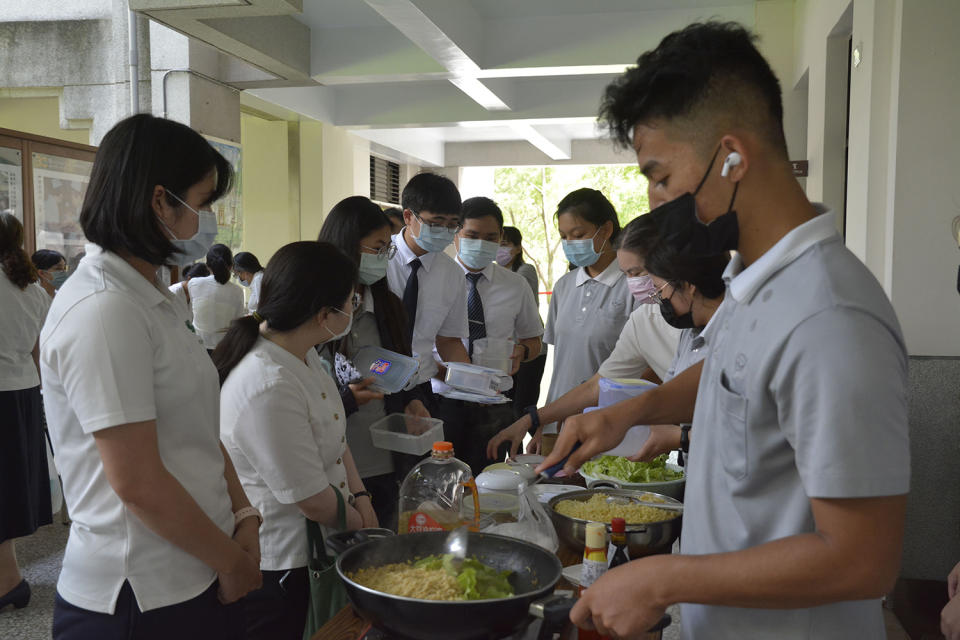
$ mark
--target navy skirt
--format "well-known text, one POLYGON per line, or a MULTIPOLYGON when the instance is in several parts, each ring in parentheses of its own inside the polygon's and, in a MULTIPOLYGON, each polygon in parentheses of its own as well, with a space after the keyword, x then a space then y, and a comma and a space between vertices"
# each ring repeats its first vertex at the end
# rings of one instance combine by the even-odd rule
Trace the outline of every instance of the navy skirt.
POLYGON ((52 523, 51 493, 43 428, 42 405, 39 386, 28 389, 11 391, 0 391, 0 542, 32 534, 38 527, 52 523))

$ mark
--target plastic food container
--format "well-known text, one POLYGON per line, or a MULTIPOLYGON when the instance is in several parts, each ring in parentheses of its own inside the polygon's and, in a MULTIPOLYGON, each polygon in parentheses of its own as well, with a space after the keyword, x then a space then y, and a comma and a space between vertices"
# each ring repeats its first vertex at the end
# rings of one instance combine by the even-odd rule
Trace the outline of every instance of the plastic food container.
POLYGON ((640 379, 618 379, 600 378, 598 385, 599 391, 598 404, 599 408, 604 408, 639 395, 657 386, 655 383, 640 379))
POLYGON ((430 451, 434 442, 443 440, 443 420, 411 416, 401 413, 392 413, 370 425, 371 440, 376 447, 413 455, 422 455, 430 451))
POLYGON ((509 374, 512 367, 511 357, 516 343, 512 339, 488 338, 474 340, 472 362, 477 365, 497 370, 504 374, 509 374))
POLYGON ((495 396, 507 388, 501 380, 503 376, 512 383, 511 379, 498 370, 467 363, 451 362, 445 364, 447 370, 445 380, 446 384, 456 389, 488 396, 495 396))
POLYGON ((377 346, 367 346, 360 349, 352 360, 355 366, 363 377, 373 377, 376 381, 370 386, 386 393, 395 393, 401 391, 418 368, 418 360, 377 346))

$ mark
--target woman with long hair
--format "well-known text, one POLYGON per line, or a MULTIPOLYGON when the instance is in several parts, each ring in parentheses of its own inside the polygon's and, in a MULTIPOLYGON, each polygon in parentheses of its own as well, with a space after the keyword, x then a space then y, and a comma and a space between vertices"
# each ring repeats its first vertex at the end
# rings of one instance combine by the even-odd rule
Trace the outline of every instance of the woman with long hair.
POLYGON ((407 459, 373 446, 369 426, 389 413, 404 412, 408 414, 430 417, 423 400, 430 391, 429 385, 383 396, 366 388, 370 381, 359 378, 349 362, 363 346, 378 346, 409 356, 411 352, 406 316, 400 299, 390 291, 386 276, 387 263, 397 251, 391 241, 390 221, 375 203, 363 196, 353 196, 340 201, 329 212, 319 234, 319 240, 329 242, 339 248, 357 265, 359 282, 357 291, 362 302, 355 315, 352 331, 336 344, 331 342, 334 352, 324 350, 328 359, 337 364, 336 371, 348 416, 347 437, 361 476, 372 495, 374 507, 383 526, 396 528, 398 491, 397 462, 402 473, 406 467, 407 459))
POLYGON ((349 529, 378 526, 376 517, 346 441, 346 416, 336 385, 314 347, 335 340, 351 331, 356 270, 354 263, 330 243, 304 241, 287 244, 276 252, 265 269, 259 311, 236 320, 213 354, 223 385, 221 393, 221 437, 235 465, 244 488, 265 519, 261 534, 261 565, 265 586, 247 596, 247 638, 299 640, 303 633, 309 603, 308 554, 305 517, 329 528, 337 526, 338 494, 347 504, 346 524, 349 529))
POLYGON ((233 269, 233 257, 229 248, 222 244, 215 244, 206 252, 205 263, 211 275, 200 277, 192 277, 188 283, 187 288, 193 314, 193 325, 208 351, 212 351, 226 334, 231 321, 245 314, 243 289, 229 280, 233 269))
POLYGON ((51 300, 38 283, 38 272, 23 248, 23 225, 10 212, 0 214, 0 305, 3 310, 0 314, 0 460, 0 610, 10 604, 20 608, 27 605, 31 594, 29 584, 21 577, 15 554, 14 539, 32 534, 40 526, 52 522, 49 481, 42 421, 40 378, 36 360, 39 334, 51 300))
POLYGON ((183 124, 141 113, 119 122, 104 137, 95 158, 79 220, 88 243, 83 260, 54 299, 39 342, 46 414, 72 523, 54 603, 54 640, 157 638, 205 638, 231 640, 242 636, 242 604, 233 604, 260 584, 258 521, 219 438, 217 371, 191 327, 188 311, 157 279, 163 265, 186 265, 203 256, 216 236, 216 217, 209 207, 229 190, 233 174, 230 164, 200 135, 183 124))

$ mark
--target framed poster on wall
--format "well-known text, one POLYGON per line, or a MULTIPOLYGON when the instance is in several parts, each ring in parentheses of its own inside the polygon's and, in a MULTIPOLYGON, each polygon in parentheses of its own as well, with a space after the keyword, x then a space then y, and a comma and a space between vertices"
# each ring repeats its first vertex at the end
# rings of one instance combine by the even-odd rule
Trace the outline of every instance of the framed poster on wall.
POLYGON ((241 201, 242 187, 242 181, 241 144, 209 136, 204 136, 215 149, 224 156, 234 169, 234 182, 231 190, 211 207, 218 219, 218 233, 216 242, 224 244, 235 253, 241 249, 243 238, 243 222, 241 201))

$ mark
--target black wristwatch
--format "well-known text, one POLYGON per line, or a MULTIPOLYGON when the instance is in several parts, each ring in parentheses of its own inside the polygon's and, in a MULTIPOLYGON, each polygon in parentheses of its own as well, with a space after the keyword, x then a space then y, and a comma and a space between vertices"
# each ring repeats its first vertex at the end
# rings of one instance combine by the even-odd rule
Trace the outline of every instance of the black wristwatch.
POLYGON ((689 453, 690 435, 691 425, 687 424, 685 425, 681 425, 681 440, 680 449, 685 453, 689 453))
POLYGON ((369 491, 363 490, 365 491, 360 491, 349 496, 348 502, 351 506, 355 505, 356 500, 361 497, 366 497, 372 500, 372 496, 369 491))
POLYGON ((524 410, 529 416, 531 420, 532 425, 531 429, 538 429, 541 425, 540 419, 538 414, 536 405, 530 405, 524 410))
POLYGON ((526 362, 530 357, 530 349, 528 345, 520 343, 519 345, 523 348, 524 352, 523 359, 522 357, 522 362, 526 362))

